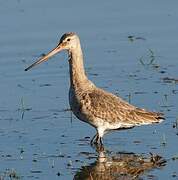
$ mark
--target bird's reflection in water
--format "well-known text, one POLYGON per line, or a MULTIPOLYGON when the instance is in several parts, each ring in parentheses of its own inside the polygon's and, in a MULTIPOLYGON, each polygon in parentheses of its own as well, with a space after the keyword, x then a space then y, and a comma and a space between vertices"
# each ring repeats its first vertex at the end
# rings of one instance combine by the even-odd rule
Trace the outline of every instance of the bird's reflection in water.
POLYGON ((160 168, 166 164, 166 162, 163 158, 158 155, 154 155, 152 154, 151 153, 149 157, 143 157, 143 155, 137 155, 133 153, 122 153, 120 152, 113 155, 108 153, 103 152, 105 151, 100 151, 98 157, 98 159, 93 163, 87 166, 82 166, 80 170, 75 174, 74 179, 75 180, 123 180, 140 179, 140 176, 144 175, 145 172, 156 168, 160 168))

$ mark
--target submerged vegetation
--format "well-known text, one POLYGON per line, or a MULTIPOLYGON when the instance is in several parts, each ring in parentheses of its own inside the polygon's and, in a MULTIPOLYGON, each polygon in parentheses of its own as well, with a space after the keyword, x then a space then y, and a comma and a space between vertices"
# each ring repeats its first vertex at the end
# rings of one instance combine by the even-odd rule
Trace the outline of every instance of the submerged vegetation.
POLYGON ((147 67, 151 66, 157 68, 160 66, 157 64, 155 64, 156 56, 153 50, 152 49, 148 49, 148 54, 146 54, 146 55, 139 58, 139 61, 141 64, 142 65, 145 67, 147 67))
POLYGON ((0 180, 8 180, 6 179, 13 180, 20 180, 21 178, 19 174, 17 173, 15 169, 6 169, 5 171, 0 173, 0 180))
POLYGON ((21 119, 23 120, 24 119, 24 115, 26 111, 29 111, 33 109, 31 108, 26 107, 26 106, 23 96, 20 101, 20 108, 17 110, 21 112, 21 119))

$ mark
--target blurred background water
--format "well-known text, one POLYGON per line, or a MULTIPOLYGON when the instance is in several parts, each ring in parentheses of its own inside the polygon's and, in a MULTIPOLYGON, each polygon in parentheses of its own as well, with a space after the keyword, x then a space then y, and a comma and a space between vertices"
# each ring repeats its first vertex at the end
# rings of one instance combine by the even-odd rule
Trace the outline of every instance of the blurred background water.
POLYGON ((68 110, 68 94, 69 82, 67 54, 63 52, 29 72, 24 72, 25 68, 43 54, 55 47, 63 33, 75 31, 80 37, 85 59, 85 67, 89 78, 98 86, 119 95, 137 106, 152 110, 164 112, 167 120, 159 125, 141 127, 109 134, 104 138, 105 148, 115 153, 124 151, 147 155, 151 152, 158 154, 167 160, 167 164, 163 169, 155 170, 143 175, 142 178, 175 179, 178 173, 177 169, 178 145, 177 137, 178 119, 178 84, 177 66, 178 58, 177 50, 178 44, 177 32, 178 28, 178 2, 174 0, 170 1, 136 0, 132 2, 128 0, 98 1, 30 0, 18 0, 14 1, 6 0, 0 0, 0 88, 1 92, 0 97, 0 172, 2 177, 14 170, 21 179, 72 179, 81 166, 88 165, 96 161, 97 153, 89 145, 89 137, 94 136, 95 130, 86 124, 79 121, 68 110))

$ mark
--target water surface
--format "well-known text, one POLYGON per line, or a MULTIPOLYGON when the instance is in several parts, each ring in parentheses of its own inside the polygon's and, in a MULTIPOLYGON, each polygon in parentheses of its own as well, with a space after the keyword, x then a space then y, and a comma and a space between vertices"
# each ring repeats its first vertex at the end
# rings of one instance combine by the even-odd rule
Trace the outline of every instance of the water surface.
POLYGON ((165 113, 166 121, 159 125, 138 127, 130 130, 111 133, 105 136, 104 143, 110 160, 114 154, 133 153, 139 157, 149 158, 151 153, 161 156, 167 161, 166 166, 160 168, 154 167, 142 173, 140 178, 147 179, 176 179, 178 174, 178 147, 177 135, 178 131, 176 121, 178 117, 178 87, 177 83, 178 57, 177 53, 178 41, 177 35, 178 23, 177 1, 156 1, 137 0, 132 2, 128 1, 87 1, 68 2, 63 0, 59 1, 35 0, 28 1, 16 0, 18 1, 0 0, 0 37, 1 41, 0 56, 0 81, 1 85, 0 106, 0 143, 0 175, 7 178, 11 174, 15 173, 14 177, 19 177, 23 179, 72 179, 83 172, 83 167, 92 168, 97 164, 98 154, 89 144, 90 137, 94 136, 95 130, 88 125, 79 121, 68 110, 68 95, 69 81, 67 55, 64 51, 45 63, 28 72, 24 72, 24 69, 40 56, 55 47, 64 32, 74 31, 80 36, 85 59, 85 65, 88 76, 98 86, 118 95, 136 105, 148 109, 165 113))

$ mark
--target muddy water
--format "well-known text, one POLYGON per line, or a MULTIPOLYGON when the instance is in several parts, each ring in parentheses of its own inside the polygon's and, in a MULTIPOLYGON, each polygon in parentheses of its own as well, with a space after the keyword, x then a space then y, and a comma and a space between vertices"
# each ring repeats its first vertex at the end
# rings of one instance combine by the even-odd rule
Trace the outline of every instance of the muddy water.
POLYGON ((177 51, 178 41, 177 35, 178 25, 177 1, 145 1, 137 0, 133 2, 128 1, 96 2, 86 2, 80 1, 76 2, 37 0, 25 1, 19 0, 15 1, 1 0, 0 5, 0 87, 1 91, 0 98, 0 177, 6 179, 10 176, 14 178, 29 179, 74 179, 82 179, 102 177, 108 177, 108 174, 103 176, 103 168, 110 164, 111 169, 106 168, 105 172, 110 172, 110 178, 124 178, 123 173, 128 174, 127 178, 160 179, 177 179, 178 173, 178 122, 176 123, 178 116, 178 100, 177 67, 178 57, 177 51), (89 144, 90 137, 94 136, 95 130, 86 124, 79 121, 68 110, 68 93, 69 83, 67 55, 63 52, 53 58, 47 63, 42 64, 31 71, 24 73, 24 69, 36 59, 54 47, 63 33, 70 31, 76 31, 80 36, 85 58, 85 65, 89 78, 100 87, 119 95, 137 106, 165 113, 166 121, 159 125, 141 127, 125 131, 109 133, 104 139, 105 148, 108 153, 105 162, 98 161, 98 154, 89 144), (143 158, 147 168, 135 171, 140 174, 129 174, 129 167, 134 172, 134 164, 138 164, 138 157, 143 158), (153 163, 150 153, 161 156, 167 162, 165 166, 153 163), (122 170, 118 165, 129 161, 133 164, 122 170))

